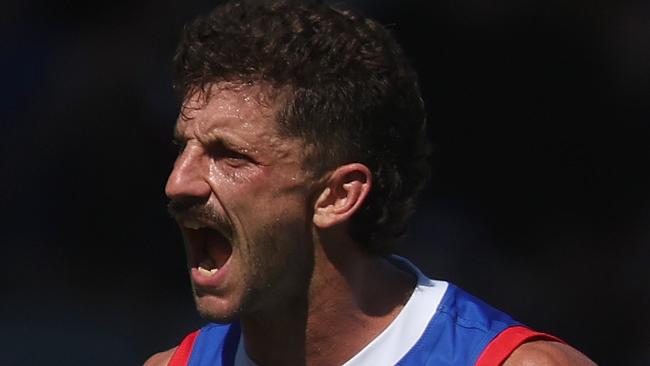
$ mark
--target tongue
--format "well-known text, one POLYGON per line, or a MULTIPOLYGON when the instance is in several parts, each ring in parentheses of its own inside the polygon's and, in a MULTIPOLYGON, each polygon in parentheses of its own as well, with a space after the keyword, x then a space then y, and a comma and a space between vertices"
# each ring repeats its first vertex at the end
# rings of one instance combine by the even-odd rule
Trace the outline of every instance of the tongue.
POLYGON ((214 230, 205 230, 207 231, 205 239, 206 247, 206 251, 208 255, 212 260, 217 267, 217 268, 221 268, 223 266, 230 256, 232 251, 232 247, 226 238, 218 232, 214 230))

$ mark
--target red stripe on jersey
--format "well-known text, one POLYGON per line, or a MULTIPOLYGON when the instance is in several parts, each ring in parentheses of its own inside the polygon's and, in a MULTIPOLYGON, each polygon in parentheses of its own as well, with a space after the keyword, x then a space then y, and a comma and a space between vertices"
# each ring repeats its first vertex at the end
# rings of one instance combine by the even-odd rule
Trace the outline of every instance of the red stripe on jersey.
POLYGON ((169 361, 168 366, 187 366, 189 359, 191 355, 193 346, 196 339, 200 331, 201 330, 196 331, 191 333, 186 336, 181 343, 177 348, 169 361))
POLYGON ((478 366, 495 366, 502 365, 515 349, 526 342, 542 340, 553 341, 565 343, 558 338, 548 334, 537 332, 523 326, 514 326, 508 328, 503 331, 488 344, 479 357, 475 365, 478 366))

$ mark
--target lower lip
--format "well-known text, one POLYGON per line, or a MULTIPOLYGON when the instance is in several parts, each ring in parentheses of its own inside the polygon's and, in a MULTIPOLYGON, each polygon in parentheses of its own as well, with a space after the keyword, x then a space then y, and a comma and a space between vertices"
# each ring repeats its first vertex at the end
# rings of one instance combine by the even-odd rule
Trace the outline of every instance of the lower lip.
POLYGON ((207 276, 201 273, 198 269, 198 267, 192 267, 190 270, 191 279, 193 283, 196 287, 202 288, 213 289, 219 287, 224 281, 230 266, 230 257, 226 262, 216 273, 210 276, 207 276))

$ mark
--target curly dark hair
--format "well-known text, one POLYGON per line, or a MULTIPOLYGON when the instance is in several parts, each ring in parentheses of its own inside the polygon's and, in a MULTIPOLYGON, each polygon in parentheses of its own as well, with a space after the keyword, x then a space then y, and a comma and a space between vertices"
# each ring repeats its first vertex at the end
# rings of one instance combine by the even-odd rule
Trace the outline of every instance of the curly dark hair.
POLYGON ((277 116, 279 131, 286 136, 301 137, 309 148, 304 167, 319 175, 347 162, 361 162, 372 171, 373 187, 361 210, 354 215, 350 227, 350 236, 370 253, 379 254, 387 253, 395 241, 405 233, 407 219, 412 213, 416 197, 429 176, 428 162, 429 146, 425 131, 425 112, 415 72, 392 35, 378 23, 346 8, 327 5, 317 1, 244 1, 223 3, 209 14, 198 18, 186 25, 174 59, 175 87, 183 99, 198 90, 217 82, 263 83, 278 88, 289 88, 285 104, 277 116))

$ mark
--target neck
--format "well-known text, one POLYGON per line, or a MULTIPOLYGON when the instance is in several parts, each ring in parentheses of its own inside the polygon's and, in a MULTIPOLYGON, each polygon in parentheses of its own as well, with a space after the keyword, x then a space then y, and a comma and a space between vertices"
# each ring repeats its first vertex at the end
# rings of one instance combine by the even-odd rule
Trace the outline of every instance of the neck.
POLYGON ((325 251, 322 246, 317 246, 314 269, 308 293, 275 309, 243 317, 241 321, 247 353, 259 365, 328 365, 345 363, 381 333, 397 316, 412 293, 415 281, 411 274, 402 271, 381 257, 367 255, 358 250, 345 249, 343 254, 336 249, 356 247, 354 243, 339 243, 325 251))

